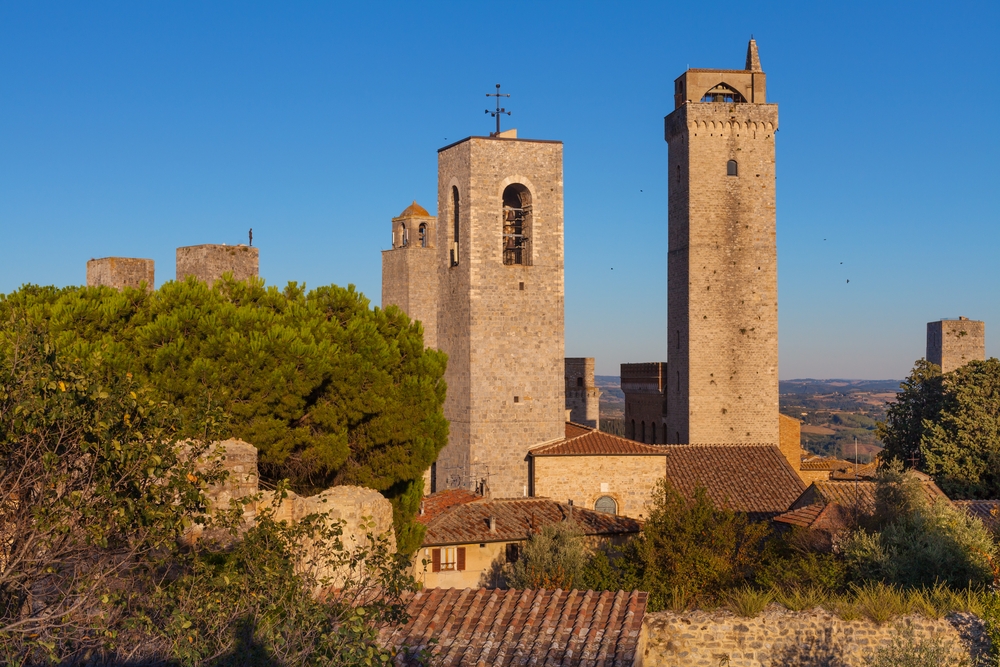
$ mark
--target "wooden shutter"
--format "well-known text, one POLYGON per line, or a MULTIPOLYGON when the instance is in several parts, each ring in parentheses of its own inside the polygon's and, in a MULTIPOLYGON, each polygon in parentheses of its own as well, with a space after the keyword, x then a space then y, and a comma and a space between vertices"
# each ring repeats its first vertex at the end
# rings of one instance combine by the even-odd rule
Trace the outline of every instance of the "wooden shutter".
POLYGON ((466 547, 457 547, 457 560, 456 569, 459 571, 465 571, 466 555, 466 547))
POLYGON ((439 572, 441 569, 441 550, 437 548, 432 549, 432 572, 439 572))

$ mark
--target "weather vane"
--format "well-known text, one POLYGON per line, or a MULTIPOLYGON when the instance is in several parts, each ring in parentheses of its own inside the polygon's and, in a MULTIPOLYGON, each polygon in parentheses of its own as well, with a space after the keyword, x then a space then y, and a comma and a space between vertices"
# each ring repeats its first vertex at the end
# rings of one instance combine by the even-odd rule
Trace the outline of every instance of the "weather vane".
POLYGON ((511 112, 500 106, 500 98, 503 97, 509 98, 511 94, 501 94, 500 91, 501 84, 497 83, 496 88, 497 92, 492 94, 486 94, 487 97, 496 97, 496 110, 491 112, 488 108, 485 113, 489 114, 496 119, 496 132, 491 134, 491 136, 498 136, 500 133, 500 117, 505 113, 510 116, 511 112))

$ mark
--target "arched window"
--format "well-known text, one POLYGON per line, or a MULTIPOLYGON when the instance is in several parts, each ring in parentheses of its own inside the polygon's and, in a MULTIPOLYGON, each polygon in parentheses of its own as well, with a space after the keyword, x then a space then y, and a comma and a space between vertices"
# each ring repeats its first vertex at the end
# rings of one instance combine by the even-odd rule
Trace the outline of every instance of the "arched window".
POLYGON ((420 247, 428 247, 427 228, 426 223, 420 223, 418 230, 420 247))
POLYGON ((607 513, 615 515, 617 514, 617 503, 611 496, 600 496, 595 503, 594 507, 595 511, 607 513))
POLYGON ((738 166, 736 160, 729 160, 727 163, 727 176, 738 176, 738 166))
POLYGON ((408 233, 405 224, 400 224, 401 236, 401 243, 402 247, 406 247, 408 244, 408 233))
POLYGON ((646 428, 645 421, 641 421, 641 442, 646 442, 646 428))
POLYGON ((530 244, 531 224, 531 196, 527 188, 520 184, 511 184, 503 191, 502 230, 502 249, 504 265, 531 265, 531 248, 530 244))
POLYGON ((720 83, 705 93, 700 102, 747 103, 743 95, 725 83, 720 83))
POLYGON ((450 253, 451 257, 451 265, 456 267, 459 263, 460 220, 460 198, 458 188, 453 185, 453 241, 450 253))
POLYGON ((656 439, 656 426, 654 421, 652 424, 651 422, 651 442, 652 444, 656 444, 657 440, 656 439))

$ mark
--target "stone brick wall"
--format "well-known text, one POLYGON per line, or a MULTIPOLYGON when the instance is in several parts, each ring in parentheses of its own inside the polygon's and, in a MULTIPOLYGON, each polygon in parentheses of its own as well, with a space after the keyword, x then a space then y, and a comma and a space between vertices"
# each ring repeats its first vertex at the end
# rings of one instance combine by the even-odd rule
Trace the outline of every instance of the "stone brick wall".
POLYGON ((154 287, 154 260, 148 259, 117 257, 108 257, 99 259, 92 259, 87 262, 86 273, 86 286, 107 286, 120 290, 126 287, 139 288, 141 284, 145 283, 147 291, 152 291, 154 287))
POLYGON ((956 369, 973 360, 985 360, 985 323, 981 321, 974 321, 964 317, 954 320, 950 319, 927 323, 927 335, 926 358, 929 362, 936 364, 946 373, 956 369))
POLYGON ((436 218, 429 216, 401 216, 393 219, 393 249, 382 252, 382 306, 395 305, 404 311, 413 320, 420 321, 423 328, 425 348, 437 348, 438 269, 439 254, 434 246, 434 233, 436 218), (419 240, 419 228, 421 224, 427 225, 428 246, 421 246, 419 240), (402 225, 406 226, 408 241, 406 245, 402 244, 402 225))
POLYGON ((569 421, 599 429, 600 411, 599 405, 600 392, 595 383, 594 358, 565 358, 565 379, 566 409, 569 413, 569 421))
POLYGON ((801 466, 801 421, 792 417, 779 413, 779 448, 795 472, 808 484, 811 480, 807 481, 802 477, 801 466))
MULTIPOLYGON (((687 102, 665 118, 665 137, 669 144, 668 359, 668 441, 688 443, 779 442, 778 407, 777 288, 775 224, 775 166, 774 133, 778 126, 777 104, 765 104, 761 94, 756 103, 740 104, 687 102), (727 162, 736 160, 738 175, 727 175, 727 162)), ((725 82, 732 72, 718 70, 715 79, 725 82)), ((733 84, 742 91, 742 81, 733 84)))
POLYGON ((802 667, 822 665, 833 667, 861 667, 866 656, 881 646, 887 645, 907 627, 912 629, 914 638, 940 637, 949 647, 954 656, 984 656, 987 647, 981 621, 969 614, 959 614, 945 619, 931 620, 918 615, 898 618, 881 625, 868 620, 845 621, 824 610, 793 612, 773 606, 754 618, 743 618, 726 611, 710 612, 699 611, 679 614, 670 612, 649 613, 645 616, 643 631, 647 634, 642 663, 643 667, 802 667))
POLYGON ((461 486, 471 488, 479 479, 488 478, 493 497, 519 497, 525 494, 528 481, 526 454, 531 446, 563 438, 565 415, 564 364, 563 190, 562 143, 500 138, 471 137, 439 151, 437 244, 439 274, 438 347, 450 356, 445 378, 449 389, 443 410, 450 423, 449 443, 436 461, 437 489, 461 486), (506 186, 521 183, 531 195, 530 265, 503 265, 502 197, 506 186), (453 240, 453 187, 459 189, 459 262, 453 267, 449 258, 453 240))
POLYGON ((574 505, 594 510, 596 501, 603 496, 609 496, 616 500, 618 514, 642 520, 648 512, 646 507, 656 483, 666 475, 666 457, 655 455, 603 455, 599 456, 533 456, 533 496, 551 498, 560 502, 573 501, 574 505))
POLYGON ((179 282, 192 275, 199 280, 205 282, 211 287, 224 273, 232 272, 234 279, 242 281, 259 275, 259 248, 242 245, 231 246, 225 245, 206 244, 176 248, 176 278, 179 282))
POLYGON ((667 409, 665 386, 668 375, 668 366, 666 362, 621 364, 621 385, 625 398, 624 419, 626 437, 642 442, 653 443, 666 443, 667 409))

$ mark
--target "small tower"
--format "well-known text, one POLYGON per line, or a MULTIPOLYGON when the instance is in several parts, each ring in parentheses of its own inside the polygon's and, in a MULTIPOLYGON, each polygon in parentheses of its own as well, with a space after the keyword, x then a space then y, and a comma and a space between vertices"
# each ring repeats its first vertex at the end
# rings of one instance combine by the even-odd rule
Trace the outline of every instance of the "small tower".
POLYGON ((566 408, 569 421, 597 429, 600 427, 600 409, 599 404, 600 392, 595 383, 594 358, 565 358, 565 382, 566 408))
POLYGON ((231 273, 235 280, 242 281, 259 275, 259 248, 240 244, 236 246, 211 244, 176 248, 176 279, 181 282, 189 276, 193 276, 211 286, 226 273, 231 273))
POLYGON ((668 443, 779 443, 776 235, 775 218, 775 133, 778 127, 778 105, 766 103, 766 77, 760 66, 756 43, 750 39, 745 70, 689 69, 674 81, 675 110, 665 118, 665 138, 669 145, 668 188, 668 377, 666 383, 668 407, 668 443))
POLYGON ((435 239, 437 219, 414 201, 397 217, 392 219, 392 248, 382 252, 382 306, 395 305, 404 311, 413 320, 420 321, 423 326, 425 347, 433 348, 437 347, 437 338, 438 256, 435 239))
POLYGON ((121 290, 127 287, 138 288, 144 284, 147 291, 152 291, 154 287, 154 260, 150 259, 119 257, 108 257, 99 259, 92 259, 87 262, 86 273, 87 286, 106 286, 121 290))
POLYGON ((471 137, 438 150, 438 214, 442 223, 437 230, 439 284, 437 347, 449 355, 445 378, 448 390, 443 412, 450 422, 449 441, 436 463, 432 486, 439 490, 451 487, 473 488, 485 480, 494 497, 520 497, 528 492, 527 450, 533 446, 565 437, 563 222, 563 166, 561 142, 518 139, 511 136, 471 137))
POLYGON ((985 360, 985 322, 975 321, 961 316, 957 319, 944 319, 927 324, 926 360, 939 366, 944 374, 954 370, 973 360, 985 360))
POLYGON ((625 397, 624 421, 626 437, 641 442, 655 444, 666 442, 667 405, 665 389, 668 376, 668 364, 664 362, 622 363, 620 369, 620 384, 625 397))

